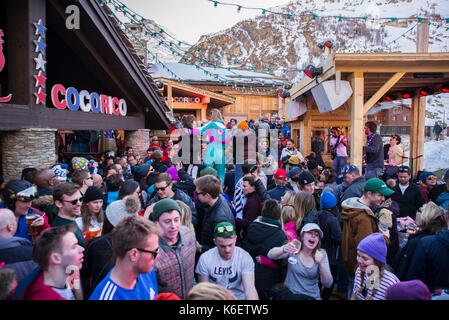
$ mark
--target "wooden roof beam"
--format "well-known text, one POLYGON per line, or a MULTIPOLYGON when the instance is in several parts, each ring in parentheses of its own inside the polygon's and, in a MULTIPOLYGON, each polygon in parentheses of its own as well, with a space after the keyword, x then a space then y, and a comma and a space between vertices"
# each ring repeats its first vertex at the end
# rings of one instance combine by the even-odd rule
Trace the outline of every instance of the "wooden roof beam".
POLYGON ((364 115, 366 115, 368 111, 372 108, 374 104, 378 102, 380 98, 392 88, 405 74, 405 72, 398 72, 393 75, 372 97, 364 104, 364 115))

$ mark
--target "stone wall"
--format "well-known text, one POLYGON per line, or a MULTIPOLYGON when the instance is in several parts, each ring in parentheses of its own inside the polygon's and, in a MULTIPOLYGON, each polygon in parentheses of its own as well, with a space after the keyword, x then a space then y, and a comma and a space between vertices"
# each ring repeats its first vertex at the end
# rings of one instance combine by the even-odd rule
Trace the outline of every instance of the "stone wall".
POLYGON ((127 146, 132 146, 135 155, 139 155, 144 158, 146 157, 146 151, 148 148, 150 144, 150 138, 149 134, 150 130, 146 129, 138 129, 140 130, 132 131, 125 131, 125 150, 127 146))
POLYGON ((1 136, 2 170, 5 181, 13 179, 20 179, 22 170, 28 167, 32 167, 39 169, 52 167, 56 163, 57 159, 55 140, 56 129, 24 129, 26 130, 3 132, 1 136))

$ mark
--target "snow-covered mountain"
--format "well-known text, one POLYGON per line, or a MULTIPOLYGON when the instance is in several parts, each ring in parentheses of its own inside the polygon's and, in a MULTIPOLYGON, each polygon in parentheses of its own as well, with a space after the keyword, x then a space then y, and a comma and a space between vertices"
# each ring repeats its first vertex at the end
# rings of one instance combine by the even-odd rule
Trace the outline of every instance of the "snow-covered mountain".
MULTIPOLYGON (((185 57, 192 62, 205 66, 218 65, 216 66, 248 69, 252 68, 256 71, 273 73, 287 78, 294 83, 302 77, 302 72, 297 72, 309 64, 318 64, 323 51, 317 45, 331 39, 334 43, 334 50, 341 52, 368 51, 373 50, 411 52, 416 52, 416 21, 407 21, 396 19, 381 20, 347 19, 343 17, 367 17, 396 18, 419 17, 432 18, 429 27, 429 52, 449 52, 449 33, 445 18, 449 18, 449 2, 445 0, 372 0, 295 0, 286 5, 270 8, 271 11, 291 14, 289 20, 285 15, 269 14, 262 14, 253 19, 244 20, 230 28, 216 33, 203 35, 197 43, 191 47, 185 57), (324 16, 335 16, 335 18, 322 17, 324 16)), ((183 58, 178 62, 185 62, 183 58)))

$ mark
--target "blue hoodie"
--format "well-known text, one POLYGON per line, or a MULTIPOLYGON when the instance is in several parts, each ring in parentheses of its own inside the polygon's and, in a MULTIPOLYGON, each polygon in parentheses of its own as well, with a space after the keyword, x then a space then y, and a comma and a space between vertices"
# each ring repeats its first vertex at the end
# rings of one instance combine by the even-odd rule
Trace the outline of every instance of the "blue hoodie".
POLYGON ((440 194, 436 200, 436 203, 440 206, 447 210, 449 205, 449 192, 444 192, 440 194))

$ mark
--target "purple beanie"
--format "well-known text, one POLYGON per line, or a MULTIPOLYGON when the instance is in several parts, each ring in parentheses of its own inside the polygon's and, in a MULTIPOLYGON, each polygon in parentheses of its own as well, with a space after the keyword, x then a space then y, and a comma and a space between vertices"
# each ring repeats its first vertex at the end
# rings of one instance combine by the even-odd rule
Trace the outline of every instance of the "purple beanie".
POLYGON ((360 241, 357 247, 357 250, 361 251, 367 254, 378 261, 384 264, 386 263, 387 247, 384 238, 382 234, 377 232, 369 235, 360 241))
POLYGON ((167 169, 166 173, 170 174, 170 175, 173 181, 174 180, 180 180, 179 176, 178 175, 176 167, 171 167, 167 169))
POLYGON ((427 286, 420 280, 412 280, 410 281, 399 282, 391 286, 387 290, 386 300, 431 300, 431 294, 427 286))

